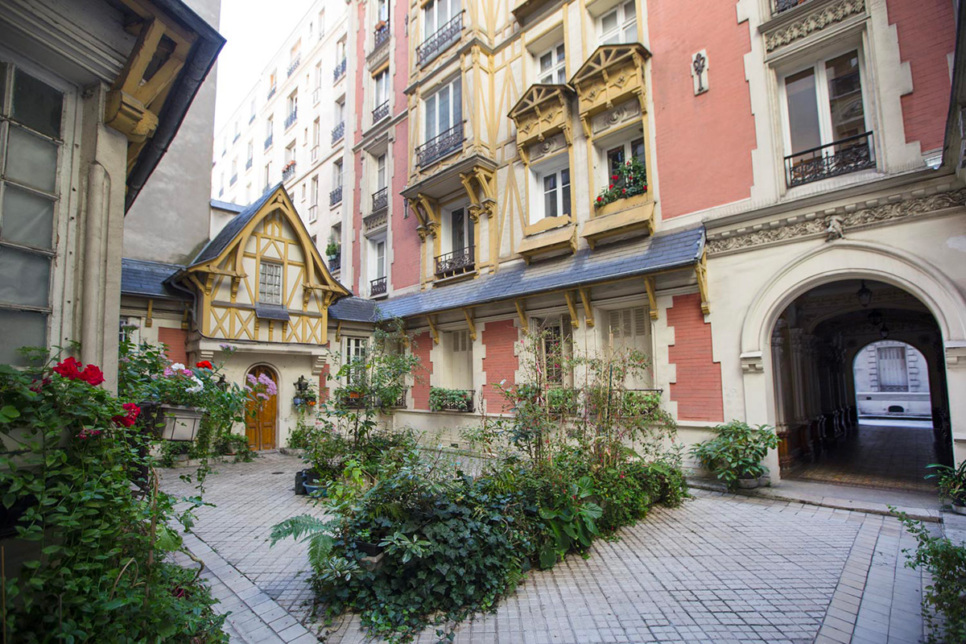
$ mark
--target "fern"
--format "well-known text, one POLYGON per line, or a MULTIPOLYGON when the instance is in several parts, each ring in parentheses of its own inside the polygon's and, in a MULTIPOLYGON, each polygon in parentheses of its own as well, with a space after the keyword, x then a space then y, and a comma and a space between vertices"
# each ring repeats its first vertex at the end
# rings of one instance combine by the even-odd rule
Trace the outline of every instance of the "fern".
POLYGON ((271 546, 273 546, 279 541, 290 537, 299 541, 305 535, 306 538, 310 538, 317 534, 326 534, 330 527, 329 523, 318 518, 306 514, 302 514, 285 520, 273 526, 271 533, 271 546))

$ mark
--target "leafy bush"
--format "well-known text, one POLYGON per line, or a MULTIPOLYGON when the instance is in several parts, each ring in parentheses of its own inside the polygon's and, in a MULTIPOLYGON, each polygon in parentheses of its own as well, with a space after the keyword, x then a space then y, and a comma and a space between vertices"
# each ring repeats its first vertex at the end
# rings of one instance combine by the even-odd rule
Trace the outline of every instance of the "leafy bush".
POLYGON ((780 440, 770 427, 764 426, 750 427, 742 421, 734 420, 729 423, 715 427, 716 436, 693 447, 692 454, 701 461, 702 466, 726 483, 729 489, 737 488, 739 479, 755 479, 768 473, 768 468, 762 462, 769 449, 776 449, 780 440))
POLYGON ((431 387, 429 397, 429 406, 431 411, 456 411, 469 412, 473 411, 473 392, 459 389, 450 389, 439 387, 431 387))
POLYGON ((931 630, 928 641, 938 644, 942 642, 966 642, 966 545, 955 545, 947 538, 932 536, 922 523, 911 519, 904 513, 897 512, 892 508, 893 512, 919 543, 914 555, 905 565, 910 568, 923 568, 931 574, 933 583, 926 587, 922 601, 924 616, 931 630))
POLYGON ((11 514, 18 539, 28 546, 19 576, 3 578, 7 612, 2 616, 4 632, 16 642, 87 641, 126 643, 144 641, 227 642, 220 628, 224 618, 213 613, 213 599, 194 573, 164 561, 165 555, 182 547, 180 538, 167 524, 174 519, 174 499, 157 489, 143 433, 137 425, 138 406, 121 402, 96 385, 102 380, 96 367, 69 358, 57 364, 23 370, 0 364, 0 432, 5 448, 0 455, 0 487, 3 505, 11 514))
POLYGON ((931 464, 926 467, 935 471, 926 476, 927 479, 938 479, 939 493, 941 498, 946 498, 957 505, 966 506, 966 461, 964 461, 956 468, 942 464, 931 464))

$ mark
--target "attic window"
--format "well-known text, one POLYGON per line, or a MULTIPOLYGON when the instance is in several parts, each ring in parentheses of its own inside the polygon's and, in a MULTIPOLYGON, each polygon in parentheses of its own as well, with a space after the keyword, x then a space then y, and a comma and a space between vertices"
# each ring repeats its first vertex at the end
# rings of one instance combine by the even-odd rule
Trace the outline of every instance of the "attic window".
POLYGON ((259 286, 259 304, 282 305, 282 265, 264 261, 260 263, 259 286))

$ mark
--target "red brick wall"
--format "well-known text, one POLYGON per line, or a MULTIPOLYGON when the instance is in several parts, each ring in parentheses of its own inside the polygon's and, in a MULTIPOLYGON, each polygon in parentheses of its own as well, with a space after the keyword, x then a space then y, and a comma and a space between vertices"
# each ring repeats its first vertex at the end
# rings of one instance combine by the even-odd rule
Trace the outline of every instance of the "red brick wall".
POLYGON ((673 306, 667 310, 667 324, 674 329, 675 343, 669 347, 669 363, 676 365, 676 381, 670 385, 670 399, 678 403, 678 420, 723 421, 722 381, 720 363, 713 361, 711 324, 705 323, 700 307, 700 295, 673 296, 673 306))
POLYGON ((920 141, 922 152, 942 148, 951 86, 947 56, 955 50, 955 21, 952 0, 923 0, 915 2, 907 0, 887 0, 887 6, 890 23, 896 25, 898 35, 901 60, 910 64, 913 84, 913 92, 901 98, 905 133, 907 142, 920 141))
POLYGON ((748 85, 745 76, 743 56, 751 50, 748 23, 737 24, 734 2, 699 0, 649 0, 647 4, 650 42, 654 59, 650 66, 655 113, 651 115, 656 133, 656 148, 651 160, 657 163, 660 172, 659 185, 662 217, 666 219, 747 198, 754 181, 751 154, 757 143, 748 85), (692 55, 703 49, 707 51, 709 66, 709 91, 695 97, 690 72, 692 55))
POLYGON ((180 328, 171 328, 159 327, 158 332, 159 343, 165 344, 167 348, 166 353, 169 361, 176 363, 181 363, 190 367, 186 351, 187 331, 180 328))
POLYGON ((515 381, 514 374, 519 365, 518 357, 514 353, 514 344, 518 339, 518 332, 513 319, 494 322, 487 322, 482 333, 482 341, 485 347, 485 357, 483 361, 483 367, 486 377, 486 384, 483 390, 483 397, 487 405, 487 411, 491 413, 498 413, 505 410, 506 402, 496 385, 505 380, 504 386, 511 386, 515 381))
POLYGON ((429 410, 430 379, 433 371, 433 367, 430 356, 430 352, 433 346, 433 339, 428 331, 413 337, 413 353, 420 360, 420 364, 414 370, 414 382, 412 390, 414 409, 429 410))

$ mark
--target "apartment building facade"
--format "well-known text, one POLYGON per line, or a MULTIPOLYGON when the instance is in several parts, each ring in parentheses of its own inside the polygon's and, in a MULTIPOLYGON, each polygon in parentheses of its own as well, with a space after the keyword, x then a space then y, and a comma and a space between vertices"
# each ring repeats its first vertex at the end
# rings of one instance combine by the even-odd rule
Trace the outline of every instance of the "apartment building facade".
POLYGON ((331 265, 338 271, 339 249, 342 245, 343 176, 348 84, 348 8, 345 2, 334 0, 317 0, 279 49, 249 92, 215 136, 215 146, 211 172, 212 182, 212 199, 245 207, 256 201, 270 188, 281 181, 284 185, 320 250, 333 250, 331 265))

